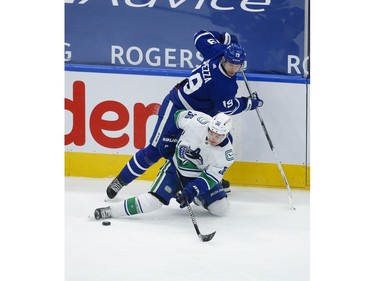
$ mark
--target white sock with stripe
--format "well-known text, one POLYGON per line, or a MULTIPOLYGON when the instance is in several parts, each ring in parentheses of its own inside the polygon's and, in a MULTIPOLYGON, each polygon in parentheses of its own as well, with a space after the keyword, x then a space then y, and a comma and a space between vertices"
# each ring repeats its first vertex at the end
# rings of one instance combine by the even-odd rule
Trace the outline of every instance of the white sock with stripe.
POLYGON ((141 213, 146 213, 154 211, 162 207, 163 204, 156 197, 149 193, 144 193, 138 196, 129 198, 120 203, 115 204, 111 206, 112 216, 113 217, 129 216, 134 215, 141 213))

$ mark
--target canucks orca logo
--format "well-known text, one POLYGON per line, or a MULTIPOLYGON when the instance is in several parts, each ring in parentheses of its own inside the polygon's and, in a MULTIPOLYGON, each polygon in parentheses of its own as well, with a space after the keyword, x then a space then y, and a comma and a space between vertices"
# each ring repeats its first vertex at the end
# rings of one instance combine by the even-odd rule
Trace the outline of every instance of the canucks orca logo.
POLYGON ((197 161, 199 165, 202 165, 203 163, 203 159, 201 155, 200 154, 201 149, 199 148, 193 150, 189 147, 185 146, 180 146, 179 151, 179 155, 181 159, 185 159, 189 160, 189 159, 197 161))

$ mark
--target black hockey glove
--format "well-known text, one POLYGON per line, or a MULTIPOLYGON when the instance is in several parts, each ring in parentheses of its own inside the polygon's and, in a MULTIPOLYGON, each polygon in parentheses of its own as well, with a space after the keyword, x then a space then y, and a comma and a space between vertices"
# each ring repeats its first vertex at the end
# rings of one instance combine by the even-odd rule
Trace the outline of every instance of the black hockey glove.
POLYGON ((257 108, 257 107, 261 107, 263 104, 263 100, 259 99, 257 92, 254 92, 253 91, 251 99, 249 96, 248 101, 247 110, 253 110, 257 108))
POLYGON ((180 204, 180 208, 183 208, 187 206, 186 201, 186 200, 181 193, 177 193, 175 196, 176 201, 180 204))

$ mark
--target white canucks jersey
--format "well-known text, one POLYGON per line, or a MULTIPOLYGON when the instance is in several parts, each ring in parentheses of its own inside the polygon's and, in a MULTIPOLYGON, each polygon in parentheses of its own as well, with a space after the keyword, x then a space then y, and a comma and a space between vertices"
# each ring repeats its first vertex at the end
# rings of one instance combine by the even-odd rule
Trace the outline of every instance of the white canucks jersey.
POLYGON ((227 136, 221 144, 214 146, 208 143, 208 125, 211 119, 209 115, 196 111, 180 110, 175 113, 175 123, 177 127, 184 130, 178 141, 173 159, 174 163, 181 175, 192 178, 202 178, 205 186, 200 186, 203 190, 213 188, 216 184, 221 182, 224 172, 234 163, 234 153, 232 145, 227 136))

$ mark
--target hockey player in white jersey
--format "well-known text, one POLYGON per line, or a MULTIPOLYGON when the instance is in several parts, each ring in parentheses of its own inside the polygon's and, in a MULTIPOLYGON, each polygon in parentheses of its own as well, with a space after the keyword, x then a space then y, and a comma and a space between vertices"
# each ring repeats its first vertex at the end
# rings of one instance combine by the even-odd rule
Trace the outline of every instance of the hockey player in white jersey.
POLYGON ((202 206, 214 215, 221 216, 226 215, 229 209, 229 202, 226 193, 220 183, 224 174, 234 161, 234 151, 228 136, 232 127, 232 120, 230 116, 223 113, 219 113, 213 117, 197 111, 180 110, 175 113, 174 120, 175 125, 183 131, 177 143, 173 157, 167 160, 160 170, 148 193, 126 199, 122 202, 106 207, 96 209, 94 213, 96 219, 128 216, 155 211, 165 205, 169 205, 171 199, 175 198, 182 208, 193 201, 197 204, 202 206), (177 195, 180 190, 181 194, 177 195))

